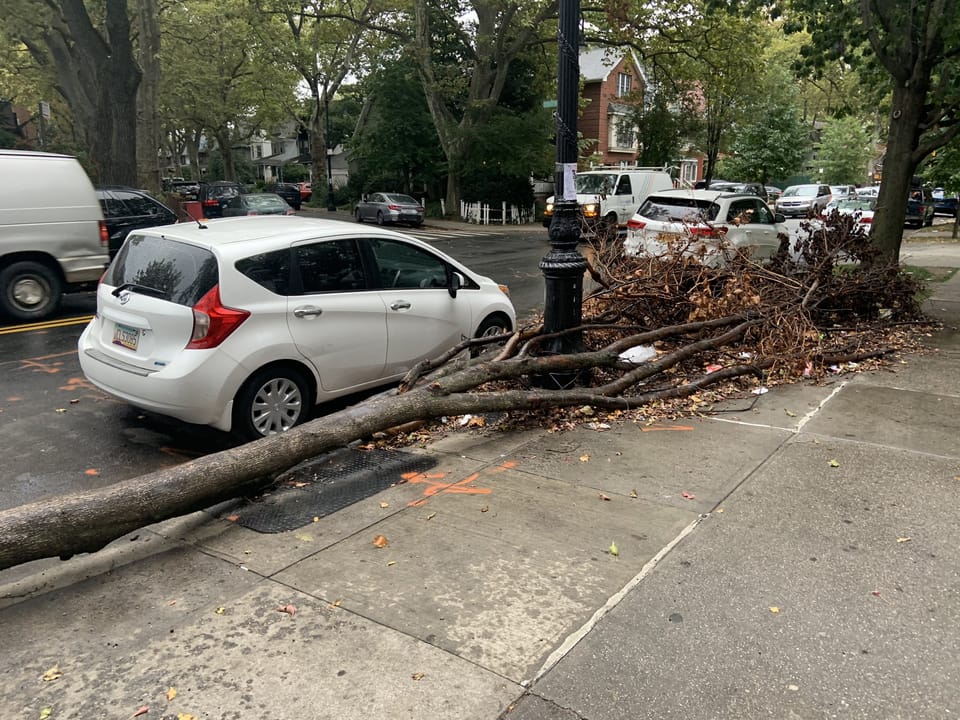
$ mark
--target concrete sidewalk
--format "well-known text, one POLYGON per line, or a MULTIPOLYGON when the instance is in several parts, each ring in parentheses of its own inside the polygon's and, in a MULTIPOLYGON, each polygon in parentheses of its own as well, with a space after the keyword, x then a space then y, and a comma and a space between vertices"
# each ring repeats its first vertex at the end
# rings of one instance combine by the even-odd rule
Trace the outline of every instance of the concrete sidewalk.
MULTIPOLYGON (((830 384, 791 385, 731 402, 711 417, 665 424, 506 432, 454 428, 440 441, 412 450, 433 466, 363 500, 292 531, 261 535, 229 519, 201 513, 142 530, 89 557, 32 564, 0 573, 0 636, 5 660, 0 685, 0 718, 129 718, 146 706, 145 718, 287 718, 597 720, 647 718, 946 718, 960 714, 960 551, 951 531, 960 483, 960 275, 936 287, 927 309, 948 325, 927 340, 934 353, 905 358, 884 371, 836 376, 830 384)), ((960 267, 955 248, 937 251, 960 267)))

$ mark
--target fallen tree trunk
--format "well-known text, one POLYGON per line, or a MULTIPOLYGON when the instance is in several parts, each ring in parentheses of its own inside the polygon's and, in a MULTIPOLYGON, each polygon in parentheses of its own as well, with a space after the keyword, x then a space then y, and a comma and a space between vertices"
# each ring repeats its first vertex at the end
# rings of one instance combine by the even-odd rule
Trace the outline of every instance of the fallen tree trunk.
POLYGON ((0 512, 0 570, 47 556, 66 559, 75 554, 95 551, 127 533, 147 525, 201 509, 266 483, 272 476, 307 459, 404 423, 443 416, 588 405, 604 408, 634 409, 652 401, 689 395, 705 387, 741 375, 757 372, 760 364, 737 365, 672 386, 629 397, 621 396, 626 389, 660 374, 696 354, 735 342, 755 323, 737 316, 673 327, 619 339, 598 351, 570 355, 537 357, 530 355, 481 362, 429 381, 399 395, 380 396, 310 422, 286 432, 99 489, 40 501, 0 512), (621 350, 659 338, 723 326, 729 328, 718 335, 702 338, 648 363, 633 366, 609 382, 595 387, 577 387, 561 390, 500 388, 490 392, 470 392, 485 384, 592 368, 624 368, 619 356, 621 350))

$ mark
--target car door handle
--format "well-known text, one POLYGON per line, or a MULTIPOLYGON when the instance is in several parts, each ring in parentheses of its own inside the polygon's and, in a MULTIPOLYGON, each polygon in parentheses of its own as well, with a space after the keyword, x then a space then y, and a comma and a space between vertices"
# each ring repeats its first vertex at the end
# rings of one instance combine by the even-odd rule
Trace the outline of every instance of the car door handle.
POLYGON ((403 310, 411 308, 411 303, 407 301, 401 301, 396 301, 391 304, 390 307, 393 310, 403 310))
POLYGON ((296 318, 305 318, 316 317, 322 314, 322 309, 312 306, 303 306, 295 309, 293 313, 296 318))

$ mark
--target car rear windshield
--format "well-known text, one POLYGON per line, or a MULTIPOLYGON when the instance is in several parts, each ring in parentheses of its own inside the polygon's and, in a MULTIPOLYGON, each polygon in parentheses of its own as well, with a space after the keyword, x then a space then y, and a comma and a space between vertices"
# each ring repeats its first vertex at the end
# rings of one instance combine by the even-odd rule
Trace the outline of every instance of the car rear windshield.
POLYGON ((418 201, 410 196, 402 194, 386 194, 387 201, 399 204, 418 205, 418 201))
POLYGON ((172 302, 191 307, 219 282, 217 259, 209 250, 162 237, 131 234, 105 275, 104 282, 115 287, 130 284, 162 292, 164 298, 172 302))
POLYGON ((706 222, 715 220, 719 213, 719 205, 707 200, 688 197, 671 197, 649 196, 637 213, 650 220, 685 222, 706 222))
POLYGON ((276 209, 285 207, 285 203, 282 198, 275 195, 267 194, 251 194, 245 196, 245 202, 249 208, 262 210, 271 209, 276 209))

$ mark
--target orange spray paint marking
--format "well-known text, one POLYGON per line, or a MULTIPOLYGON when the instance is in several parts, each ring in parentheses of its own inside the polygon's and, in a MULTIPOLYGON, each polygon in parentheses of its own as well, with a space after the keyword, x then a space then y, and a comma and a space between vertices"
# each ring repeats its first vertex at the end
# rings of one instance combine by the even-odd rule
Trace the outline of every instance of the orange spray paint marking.
POLYGON ((673 426, 654 426, 641 428, 641 432, 668 431, 692 431, 695 429, 691 426, 671 425, 673 426))
POLYGON ((58 362, 50 364, 40 362, 36 360, 25 359, 20 361, 21 364, 19 369, 24 370, 28 369, 36 372, 40 372, 50 374, 58 374, 61 370, 62 362, 58 362))
POLYGON ((69 379, 66 385, 59 388, 61 390, 68 391, 87 390, 99 392, 98 388, 84 378, 78 378, 74 377, 69 379))
POLYGON ((445 483, 441 481, 446 477, 446 473, 406 473, 402 475, 403 479, 412 484, 424 484, 428 486, 424 491, 423 497, 408 503, 408 507, 417 507, 423 505, 429 498, 439 494, 447 493, 476 495, 481 494, 489 494, 493 491, 488 488, 481 488, 469 487, 469 483, 476 481, 480 473, 475 473, 462 480, 455 483, 445 483))
POLYGON ((89 476, 95 476, 100 475, 99 470, 92 468, 85 470, 85 474, 89 476))
POLYGON ((515 461, 506 461, 500 465, 490 469, 490 472, 495 473, 503 472, 504 471, 514 469, 519 464, 515 461))

